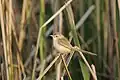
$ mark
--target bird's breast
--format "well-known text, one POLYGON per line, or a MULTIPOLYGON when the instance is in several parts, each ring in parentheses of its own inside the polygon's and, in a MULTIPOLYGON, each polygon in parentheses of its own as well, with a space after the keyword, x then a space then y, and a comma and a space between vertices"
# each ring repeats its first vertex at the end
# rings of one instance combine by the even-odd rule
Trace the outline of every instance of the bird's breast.
POLYGON ((56 50, 61 53, 70 53, 71 50, 61 45, 60 45, 56 40, 53 44, 56 50))

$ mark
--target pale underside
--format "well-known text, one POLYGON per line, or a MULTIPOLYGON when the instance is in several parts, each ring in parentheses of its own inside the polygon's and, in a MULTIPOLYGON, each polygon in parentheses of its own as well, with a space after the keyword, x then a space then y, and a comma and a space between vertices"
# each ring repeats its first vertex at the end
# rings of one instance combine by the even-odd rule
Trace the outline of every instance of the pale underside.
POLYGON ((61 53, 70 53, 72 49, 72 46, 66 38, 62 37, 60 38, 59 39, 54 41, 54 43, 53 43, 56 50, 61 53))

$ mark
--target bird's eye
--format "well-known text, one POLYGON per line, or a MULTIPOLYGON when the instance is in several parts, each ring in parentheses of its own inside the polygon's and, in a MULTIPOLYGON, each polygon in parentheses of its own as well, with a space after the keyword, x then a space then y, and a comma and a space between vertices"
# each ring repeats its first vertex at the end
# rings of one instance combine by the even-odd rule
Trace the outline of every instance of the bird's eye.
POLYGON ((54 36, 57 37, 57 36, 58 35, 54 36))
POLYGON ((58 35, 54 36, 57 37, 58 37, 58 35))

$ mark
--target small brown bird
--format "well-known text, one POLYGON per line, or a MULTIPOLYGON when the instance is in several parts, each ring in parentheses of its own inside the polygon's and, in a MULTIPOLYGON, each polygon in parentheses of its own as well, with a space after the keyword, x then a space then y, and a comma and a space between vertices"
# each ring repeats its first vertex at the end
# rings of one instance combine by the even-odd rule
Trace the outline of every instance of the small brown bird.
POLYGON ((87 53, 93 55, 97 55, 95 54, 94 53, 83 50, 76 46, 74 47, 71 45, 67 38, 65 38, 62 34, 56 33, 58 34, 51 35, 53 39, 53 45, 56 50, 61 53, 70 53, 72 51, 80 51, 84 53, 87 53))
POLYGON ((82 52, 87 53, 92 55, 96 55, 96 54, 83 50, 76 46, 74 47, 71 45, 67 38, 66 38, 61 34, 55 34, 50 36, 54 37, 53 38, 53 45, 55 48, 55 49, 61 53, 69 53, 73 51, 78 51, 85 63, 88 67, 94 79, 95 80, 97 80, 97 78, 95 74, 91 68, 89 64, 86 59, 82 53, 82 52))

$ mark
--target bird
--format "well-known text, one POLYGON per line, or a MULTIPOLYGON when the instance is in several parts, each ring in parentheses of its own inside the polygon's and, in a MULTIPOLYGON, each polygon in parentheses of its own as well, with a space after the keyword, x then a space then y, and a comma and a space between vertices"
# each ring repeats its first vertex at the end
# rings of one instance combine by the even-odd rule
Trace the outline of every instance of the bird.
MULTIPOLYGON (((60 53, 64 54, 65 52, 65 54, 70 53, 74 51, 80 52, 79 53, 84 61, 85 63, 88 67, 94 79, 95 80, 97 80, 96 74, 95 74, 89 64, 86 59, 82 53, 82 52, 85 53, 93 55, 97 55, 95 54, 94 53, 83 50, 76 46, 73 47, 70 43, 68 39, 63 36, 62 34, 57 33, 53 35, 49 35, 53 38, 53 45, 56 50, 60 53)), ((60 55, 61 57, 63 56, 61 55, 60 55)))
POLYGON ((71 53, 73 51, 81 51, 81 52, 93 55, 97 55, 95 54, 94 53, 83 50, 76 46, 73 47, 70 43, 68 39, 61 34, 59 33, 55 33, 57 34, 50 35, 53 39, 53 45, 55 49, 59 52, 63 54, 63 53, 68 54, 66 53, 71 53))

